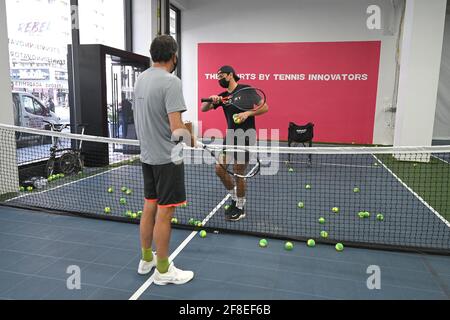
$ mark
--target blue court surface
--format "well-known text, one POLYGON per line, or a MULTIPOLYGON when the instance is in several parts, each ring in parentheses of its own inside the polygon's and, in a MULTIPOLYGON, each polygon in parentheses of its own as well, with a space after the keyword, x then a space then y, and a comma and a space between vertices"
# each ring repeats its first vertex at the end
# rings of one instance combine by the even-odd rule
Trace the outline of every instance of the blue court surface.
POLYGON ((295 249, 289 252, 284 250, 282 241, 270 240, 268 248, 263 249, 258 247, 259 238, 247 236, 224 234, 210 234, 204 239, 187 231, 174 230, 170 250, 179 252, 174 261, 178 267, 195 271, 196 278, 188 285, 159 287, 151 284, 150 276, 143 277, 136 274, 140 255, 138 225, 57 215, 4 207, 0 207, 0 299, 26 299, 127 300, 132 297, 142 300, 226 300, 230 299, 241 300, 358 299, 450 299, 450 257, 348 248, 339 254, 332 246, 324 245, 309 249, 304 243, 295 243, 295 249), (71 266, 78 266, 81 272, 81 290, 68 290, 67 285, 67 269, 71 266), (379 266, 381 273, 381 290, 368 290, 367 283, 369 266, 379 266))

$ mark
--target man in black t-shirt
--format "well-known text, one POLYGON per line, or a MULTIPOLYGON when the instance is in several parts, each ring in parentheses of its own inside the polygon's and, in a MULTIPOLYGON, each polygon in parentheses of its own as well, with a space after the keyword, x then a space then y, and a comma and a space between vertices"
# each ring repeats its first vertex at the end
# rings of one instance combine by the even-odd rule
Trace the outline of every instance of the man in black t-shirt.
MULTIPOLYGON (((207 112, 222 107, 227 123, 227 132, 224 145, 255 145, 257 138, 255 117, 269 112, 267 104, 256 111, 250 111, 244 112, 231 105, 224 105, 221 99, 229 96, 238 91, 249 86, 238 84, 240 78, 231 66, 223 66, 218 72, 219 85, 226 90, 218 95, 210 96, 214 103, 204 103, 202 106, 202 112, 207 112), (234 121, 237 117, 239 121, 234 121)), ((230 194, 232 200, 232 204, 225 212, 225 218, 230 221, 239 221, 246 216, 245 210, 246 198, 246 184, 245 179, 238 178, 234 179, 221 165, 216 165, 216 173, 230 194)), ((230 154, 224 153, 220 161, 226 165, 234 162, 234 172, 243 176, 248 165, 249 158, 247 153, 244 158, 237 152, 231 155, 234 159, 230 158, 230 154)))

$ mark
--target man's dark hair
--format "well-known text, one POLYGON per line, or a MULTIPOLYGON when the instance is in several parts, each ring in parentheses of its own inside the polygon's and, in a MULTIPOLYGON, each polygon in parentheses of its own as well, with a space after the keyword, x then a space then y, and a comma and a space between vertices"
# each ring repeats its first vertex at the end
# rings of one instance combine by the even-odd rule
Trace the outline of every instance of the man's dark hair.
POLYGON ((150 52, 153 62, 167 62, 171 60, 174 54, 176 54, 178 50, 178 45, 176 41, 172 36, 168 35, 161 35, 154 39, 151 45, 150 52))

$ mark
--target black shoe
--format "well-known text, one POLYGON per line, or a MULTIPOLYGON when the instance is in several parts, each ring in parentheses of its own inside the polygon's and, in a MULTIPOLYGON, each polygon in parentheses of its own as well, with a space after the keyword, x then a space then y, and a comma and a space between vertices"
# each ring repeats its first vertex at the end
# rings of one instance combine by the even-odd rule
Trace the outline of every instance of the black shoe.
POLYGON ((236 207, 230 213, 227 217, 227 220, 230 221, 235 221, 233 222, 239 221, 244 218, 246 217, 245 210, 246 209, 240 209, 236 207))
POLYGON ((237 202, 236 201, 232 201, 231 205, 225 210, 225 216, 227 220, 229 216, 231 216, 232 211, 236 208, 237 204, 237 202))

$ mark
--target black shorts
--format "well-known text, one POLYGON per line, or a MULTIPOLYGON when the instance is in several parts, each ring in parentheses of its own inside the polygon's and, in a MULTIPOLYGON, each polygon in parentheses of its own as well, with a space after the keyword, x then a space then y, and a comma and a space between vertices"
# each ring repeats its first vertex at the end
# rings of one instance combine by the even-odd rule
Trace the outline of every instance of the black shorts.
POLYGON ((158 204, 159 207, 177 207, 186 204, 185 177, 184 164, 177 165, 173 163, 162 165, 150 165, 143 163, 144 189, 144 193, 146 201, 158 204))
MULTIPOLYGON (((248 164, 250 161, 250 152, 246 151, 228 151, 224 148, 223 153, 223 154, 226 158, 228 163, 232 161, 237 164, 248 164)), ((230 144, 227 138, 226 140, 225 138, 224 145, 235 146, 246 146, 244 147, 254 146, 256 143, 256 138, 254 137, 249 138, 251 137, 246 136, 245 139, 245 143, 239 142, 237 137, 234 137, 234 141, 230 144)))

